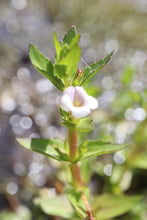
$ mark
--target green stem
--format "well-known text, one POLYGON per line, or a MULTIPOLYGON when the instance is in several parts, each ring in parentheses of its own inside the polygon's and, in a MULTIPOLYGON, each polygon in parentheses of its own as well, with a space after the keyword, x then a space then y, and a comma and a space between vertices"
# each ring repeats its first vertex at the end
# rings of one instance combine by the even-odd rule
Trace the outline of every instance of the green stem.
MULTIPOLYGON (((77 151, 77 131, 73 129, 69 129, 68 139, 69 145, 69 157, 71 162, 72 162, 76 159, 77 151)), ((80 171, 78 164, 77 163, 75 164, 71 164, 70 167, 73 180, 73 181, 75 188, 79 188, 83 187, 84 184, 83 184, 80 171)))
POLYGON ((73 129, 69 129, 68 142, 69 140, 69 153, 70 161, 73 162, 75 160, 77 152, 77 131, 73 129))
MULTIPOLYGON (((69 129, 68 139, 69 145, 69 157, 71 162, 72 162, 76 159, 77 153, 77 131, 73 129, 69 129)), ((82 180, 80 171, 79 167, 77 163, 73 164, 71 163, 70 167, 72 176, 73 182, 75 189, 82 189, 84 185, 84 184, 82 180)), ((89 219, 90 220, 95 220, 95 218, 93 218, 92 213, 89 207, 88 201, 86 197, 83 192, 82 197, 82 199, 85 205, 85 209, 86 208, 89 219)))

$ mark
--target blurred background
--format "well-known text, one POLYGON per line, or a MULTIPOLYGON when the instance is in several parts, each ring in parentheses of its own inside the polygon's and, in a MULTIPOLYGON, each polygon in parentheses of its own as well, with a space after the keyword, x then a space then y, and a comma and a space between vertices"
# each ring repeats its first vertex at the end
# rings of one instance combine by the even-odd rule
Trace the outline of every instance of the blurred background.
POLYGON ((20 147, 16 141, 16 137, 22 137, 65 138, 66 130, 60 124, 60 119, 56 98, 61 94, 52 84, 33 68, 28 56, 29 42, 33 43, 47 56, 53 61, 55 54, 53 39, 53 33, 56 29, 59 41, 63 38, 66 31, 74 24, 81 35, 80 45, 82 52, 82 60, 79 64, 80 68, 102 58, 113 50, 115 51, 111 60, 97 75, 91 85, 91 91, 87 89, 88 93, 94 95, 99 100, 99 109, 93 112, 93 117, 95 129, 88 137, 106 140, 110 140, 116 143, 130 143, 129 147, 123 152, 92 159, 91 165, 92 177, 87 173, 86 177, 90 184, 92 193, 96 195, 103 192, 134 194, 143 194, 143 201, 135 209, 123 216, 116 219, 143 220, 147 218, 146 210, 147 206, 147 171, 147 147, 147 121, 146 117, 147 105, 147 24, 147 0, 86 0, 82 1, 74 0, 0 0, 0 214, 0 220, 33 220, 52 219, 34 207, 32 200, 44 190, 48 189, 49 196, 54 197, 56 193, 62 192, 65 178, 62 166, 57 162, 50 160, 36 153, 30 152, 20 147))

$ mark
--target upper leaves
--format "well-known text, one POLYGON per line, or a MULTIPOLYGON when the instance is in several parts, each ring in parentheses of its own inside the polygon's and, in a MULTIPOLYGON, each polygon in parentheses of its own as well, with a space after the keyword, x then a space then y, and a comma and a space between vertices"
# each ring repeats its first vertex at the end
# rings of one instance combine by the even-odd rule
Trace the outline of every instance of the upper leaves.
POLYGON ((30 44, 29 53, 30 58, 33 65, 36 69, 52 82, 59 90, 63 91, 64 89, 64 85, 61 79, 54 74, 54 66, 51 61, 42 54, 37 47, 36 47, 32 44, 30 44))
POLYGON ((42 209, 46 214, 51 215, 59 216, 66 219, 72 219, 77 216, 75 214, 73 209, 66 197, 63 195, 60 196, 56 196, 55 198, 47 198, 39 197, 34 200, 34 203, 42 209))
POLYGON ((64 44, 68 44, 69 45, 72 41, 74 37, 75 39, 76 34, 77 35, 75 26, 72 26, 67 33, 66 33, 62 42, 62 46, 64 44))
POLYGON ((108 63, 108 62, 111 58, 113 54, 113 50, 112 52, 105 57, 106 58, 99 60, 101 61, 95 62, 93 63, 82 70, 81 73, 77 73, 77 75, 75 79, 74 80, 74 85, 80 85, 80 86, 82 85, 93 76, 100 70, 104 67, 104 65, 108 63))
POLYGON ((39 72, 50 80, 59 90, 64 91, 65 88, 69 86, 83 85, 87 80, 95 74, 109 61, 111 57, 113 52, 103 59, 90 65, 82 70, 81 74, 78 73, 78 64, 80 60, 81 55, 81 51, 79 45, 80 38, 80 34, 77 34, 75 26, 72 26, 66 34, 61 43, 58 41, 56 31, 54 34, 54 41, 56 52, 56 56, 53 63, 41 53, 37 47, 32 44, 30 44, 29 53, 30 59, 33 65, 39 72))

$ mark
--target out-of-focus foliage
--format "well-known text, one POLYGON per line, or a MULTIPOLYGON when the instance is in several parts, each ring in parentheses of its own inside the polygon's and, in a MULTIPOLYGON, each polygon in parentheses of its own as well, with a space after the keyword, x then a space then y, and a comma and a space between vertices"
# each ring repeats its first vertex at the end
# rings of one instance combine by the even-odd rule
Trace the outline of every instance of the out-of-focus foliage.
POLYGON ((62 192, 65 179, 64 168, 58 162, 50 161, 35 153, 30 154, 26 150, 18 148, 14 137, 36 137, 50 138, 66 136, 66 131, 59 124, 60 120, 57 113, 56 97, 59 93, 52 84, 33 69, 28 58, 28 46, 31 41, 37 45, 41 51, 45 51, 45 55, 53 59, 55 53, 52 36, 54 31, 58 32, 58 40, 62 39, 64 33, 72 24, 76 25, 81 34, 80 44, 82 49, 83 61, 78 65, 81 69, 95 60, 99 60, 114 49, 115 52, 111 61, 104 69, 100 71, 93 82, 91 82, 93 91, 89 91, 90 85, 86 91, 97 96, 100 108, 93 113, 95 128, 94 132, 89 134, 90 138, 104 139, 104 141, 112 141, 118 144, 129 143, 129 147, 120 153, 93 159, 89 168, 86 159, 81 168, 85 173, 85 178, 90 181, 91 191, 96 195, 103 193, 113 193, 117 195, 126 194, 144 195, 142 200, 131 212, 116 218, 128 220, 146 220, 147 216, 147 177, 146 173, 147 133, 147 121, 146 117, 147 105, 146 71, 147 67, 147 28, 146 24, 147 14, 147 2, 143 0, 126 0, 122 1, 114 0, 85 1, 71 0, 48 0, 42 1, 28 0, 0 0, 0 7, 0 119, 0 209, 4 219, 8 219, 10 215, 16 215, 16 205, 25 204, 33 213, 32 220, 53 219, 45 215, 37 208, 33 210, 32 199, 40 194, 38 187, 46 186, 46 194, 51 198, 62 192), (89 173, 90 168, 93 173, 91 180, 89 173))

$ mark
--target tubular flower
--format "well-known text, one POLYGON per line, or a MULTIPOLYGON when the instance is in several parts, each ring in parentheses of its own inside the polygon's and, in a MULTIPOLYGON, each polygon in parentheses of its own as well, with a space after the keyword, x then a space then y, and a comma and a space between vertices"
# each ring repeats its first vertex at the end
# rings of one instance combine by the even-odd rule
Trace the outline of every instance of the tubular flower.
POLYGON ((88 95, 84 89, 85 88, 77 86, 75 87, 71 86, 66 89, 65 90, 60 100, 60 105, 63 110, 69 112, 71 112, 72 116, 76 118, 81 118, 89 115, 91 111, 92 110, 97 108, 98 106, 98 101, 94 98, 93 97, 88 95))

